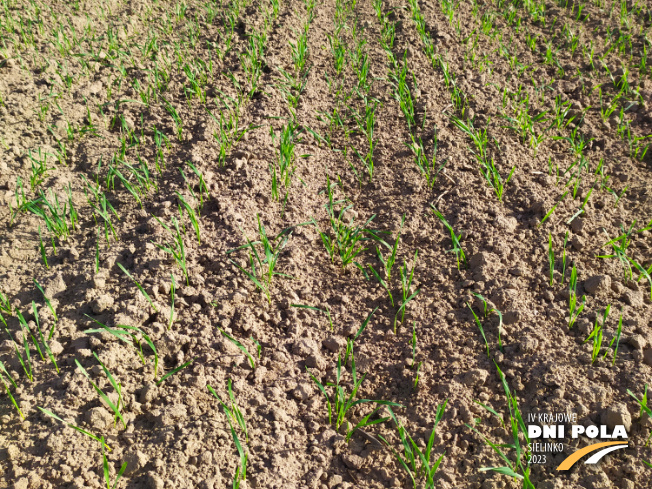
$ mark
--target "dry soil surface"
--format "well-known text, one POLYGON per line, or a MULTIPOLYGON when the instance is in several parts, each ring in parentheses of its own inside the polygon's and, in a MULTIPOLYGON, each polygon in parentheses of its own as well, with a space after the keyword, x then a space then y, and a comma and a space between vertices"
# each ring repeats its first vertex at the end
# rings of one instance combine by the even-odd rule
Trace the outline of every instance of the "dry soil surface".
POLYGON ((118 488, 231 488, 245 452, 246 476, 239 487, 266 488, 611 488, 651 487, 650 418, 638 403, 652 379, 650 150, 652 88, 649 38, 652 12, 647 2, 567 1, 317 2, 250 0, 228 2, 0 1, 0 296, 3 321, 0 352, 6 389, 0 396, 0 488, 97 488, 105 486, 101 444, 70 425, 105 440, 110 481, 127 462, 118 488), (527 462, 525 436, 516 435, 522 453, 504 446, 505 460, 487 443, 514 444, 510 422, 517 405, 521 415, 569 412, 582 425, 625 425, 630 443, 593 466, 579 462, 567 473, 554 470, 569 453, 597 440, 563 437, 563 451, 527 462), (443 458, 431 482, 396 457, 405 458, 401 435, 424 453, 443 403, 428 463, 443 458), (351 400, 385 401, 354 404, 336 424, 317 381, 335 404, 335 382, 351 400), (207 385, 232 409, 228 385, 247 429, 228 416, 207 385), (531 482, 480 469, 511 465, 531 482), (494 192, 492 165, 505 192, 494 192), (367 421, 388 420, 351 430, 379 407, 367 421), (267 255, 259 233, 263 227, 270 242, 267 255), (391 275, 384 269, 398 243, 391 275))

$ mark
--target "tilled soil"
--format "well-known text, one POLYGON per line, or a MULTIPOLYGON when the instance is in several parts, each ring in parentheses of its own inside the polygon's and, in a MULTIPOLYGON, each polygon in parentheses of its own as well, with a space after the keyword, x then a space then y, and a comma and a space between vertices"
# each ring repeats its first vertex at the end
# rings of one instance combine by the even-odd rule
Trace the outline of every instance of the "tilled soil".
MULTIPOLYGON (((596 2, 382 3, 383 21, 371 3, 281 1, 275 16, 272 3, 152 2, 46 3, 3 1, 0 64, 0 220, 0 290, 7 298, 1 355, 3 380, 25 419, 4 392, 0 406, 0 488, 92 488, 105 486, 101 444, 37 409, 42 408, 106 441, 111 480, 128 463, 117 487, 230 488, 240 460, 230 425, 248 455, 245 488, 413 487, 412 480, 394 453, 404 454, 393 419, 346 433, 378 405, 366 402, 352 407, 340 429, 329 422, 327 403, 316 382, 339 382, 347 394, 365 376, 353 399, 386 400, 418 448, 426 448, 440 406, 446 406, 433 438, 432 462, 442 456, 433 487, 523 487, 519 479, 478 469, 507 465, 486 442, 513 444, 503 377, 523 413, 574 413, 581 425, 625 425, 630 447, 612 453, 595 466, 579 463, 567 473, 554 470, 574 450, 596 440, 564 438, 565 450, 531 466, 529 478, 536 488, 650 487, 650 419, 637 402, 652 379, 652 351, 650 154, 645 150, 651 125, 652 81, 647 55, 652 12, 647 4, 596 2), (260 240, 258 218, 269 237, 283 243, 268 296, 239 267, 251 271, 246 242, 260 240), (370 228, 385 244, 365 233, 353 261, 344 267, 337 251, 331 259, 318 230, 335 239, 328 216, 330 188, 334 221, 370 228), (472 139, 452 123, 454 116, 487 131, 487 148, 504 181, 514 166, 501 201, 482 175, 472 139), (391 57, 383 47, 383 22, 396 25, 392 56, 407 68, 417 127, 408 126, 391 77, 391 57), (291 183, 274 199, 271 170, 278 162, 283 128, 297 127, 291 183), (292 52, 308 25, 305 85, 292 106, 280 70, 297 74, 292 52), (56 194, 71 232, 60 235, 24 203, 43 195, 51 204, 56 194), (416 165, 411 137, 422 138, 429 159, 436 134, 438 175, 432 186, 416 165), (369 141, 356 122, 371 99, 376 106, 372 177, 363 164, 369 141), (244 68, 255 34, 267 33, 257 85, 244 68), (172 244, 173 218, 180 221, 188 278, 164 247, 172 244), (230 407, 228 382, 247 426, 247 436, 225 413, 207 385, 230 407), (220 117, 239 116, 232 147, 220 154, 220 117), (576 294, 586 305, 569 329, 571 268, 577 272, 576 294), (414 19, 415 5, 424 17, 426 37, 449 71, 434 65, 414 19), (98 325, 139 327, 138 342, 103 331, 98 325), (340 39, 347 51, 341 73, 336 69, 329 39, 340 39), (90 188, 105 192, 113 227, 107 226, 90 188), (391 279, 384 274, 376 246, 386 261, 398 236, 398 249, 391 279), (124 425, 95 390, 88 377, 121 409, 124 425), (517 114, 524 108, 534 121, 532 130, 518 131, 517 114), (199 211, 199 239, 181 199, 199 211), (596 359, 592 358, 594 325, 604 325, 596 359), (401 280, 414 276, 405 296, 415 295, 402 310, 401 280), (441 213, 459 239, 464 259, 433 207, 441 213), (465 94, 463 111, 451 99, 451 85, 465 94), (624 234, 625 255, 618 255, 609 242, 624 234), (370 68, 365 84, 359 80, 360 52, 370 68), (98 361, 121 383, 119 397, 98 361), (352 344, 356 378, 350 361, 336 368, 352 344), (29 348, 33 381, 22 366, 29 348), (68 194, 79 217, 73 230, 68 194), (549 242, 556 254, 550 271, 549 242)), ((517 452, 502 448, 513 465, 517 452)), ((372 419, 391 416, 385 406, 372 419)))

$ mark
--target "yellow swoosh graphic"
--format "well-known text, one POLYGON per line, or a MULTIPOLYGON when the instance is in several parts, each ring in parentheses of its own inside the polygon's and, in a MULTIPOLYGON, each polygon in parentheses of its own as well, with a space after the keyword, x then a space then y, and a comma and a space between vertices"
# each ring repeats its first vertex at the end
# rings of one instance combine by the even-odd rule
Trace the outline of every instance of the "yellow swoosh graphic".
POLYGON ((619 442, 606 442, 594 444, 587 446, 582 449, 575 452, 569 456, 558 466, 556 470, 559 471, 569 470, 579 459, 586 455, 599 449, 611 446, 618 445, 624 445, 629 443, 621 441, 619 442))

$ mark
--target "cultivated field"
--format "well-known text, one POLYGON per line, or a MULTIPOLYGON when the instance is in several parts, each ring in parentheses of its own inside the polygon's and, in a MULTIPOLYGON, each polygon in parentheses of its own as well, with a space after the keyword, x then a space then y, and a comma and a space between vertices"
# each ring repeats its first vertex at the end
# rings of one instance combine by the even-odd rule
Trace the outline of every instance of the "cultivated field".
POLYGON ((651 410, 646 387, 652 380, 652 150, 652 58, 652 10, 648 2, 625 0, 432 0, 358 0, 81 1, 0 0, 0 488, 518 488, 652 488, 651 410), (560 453, 528 451, 528 416, 542 413, 577 415, 577 425, 624 425, 630 445, 591 465, 578 462, 569 472, 555 468, 577 448, 609 439, 565 436, 560 453))

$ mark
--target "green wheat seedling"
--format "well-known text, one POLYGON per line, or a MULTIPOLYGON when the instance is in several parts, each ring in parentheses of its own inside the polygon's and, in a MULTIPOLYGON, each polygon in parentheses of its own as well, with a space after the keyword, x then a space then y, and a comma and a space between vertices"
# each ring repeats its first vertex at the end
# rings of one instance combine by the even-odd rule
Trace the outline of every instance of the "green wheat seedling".
POLYGON ((435 54, 433 43, 430 34, 427 29, 426 22, 421 12, 418 4, 414 0, 410 0, 410 7, 412 15, 412 19, 415 24, 423 44, 422 50, 431 60, 435 54))
POLYGON ((10 390, 10 388, 5 381, 5 375, 14 388, 15 390, 18 386, 7 370, 2 362, 0 362, 0 379, 10 400, 20 415, 21 419, 25 420, 25 417, 21 410, 19 405, 10 390))
POLYGON ((482 295, 478 293, 472 292, 472 295, 476 297, 483 305, 483 315, 486 319, 490 314, 494 313, 498 316, 499 320, 498 329, 498 343, 500 351, 503 351, 502 337, 501 339, 503 324, 503 316, 501 311, 496 308, 489 308, 489 302, 482 295))
POLYGON ((490 358, 490 350, 489 346, 482 323, 473 309, 467 302, 466 304, 473 316, 475 322, 480 332, 485 343, 486 349, 487 357, 490 358))
MULTIPOLYGON (((248 458, 248 453, 244 450, 233 425, 232 420, 235 417, 239 424, 240 420, 226 404, 225 405, 209 384, 207 388, 218 400, 222 407, 231 431, 232 437, 240 458, 240 463, 236 468, 233 483, 233 489, 238 489, 242 481, 246 480, 246 469, 248 458)), ((244 427, 244 419, 241 414, 239 409, 235 406, 242 422, 241 427, 246 435, 246 427, 244 427)), ((229 382, 229 390, 231 394, 230 385, 230 379, 229 382)))
POLYGON ((395 72, 390 72, 389 76, 393 91, 393 96, 398 103, 407 123, 410 133, 417 125, 415 119, 414 97, 409 86, 408 75, 412 75, 414 84, 416 85, 416 80, 413 74, 409 72, 407 64, 407 52, 404 54, 402 67, 396 66, 395 72))
POLYGON ((250 354, 246 347, 240 342, 234 338, 221 328, 218 328, 221 333, 232 343, 239 349, 244 353, 253 371, 256 369, 256 365, 254 357, 250 354))
MULTIPOLYGON (((371 87, 371 83, 370 83, 368 78, 370 73, 369 60, 368 54, 365 52, 357 56, 358 62, 354 64, 354 68, 356 72, 358 81, 357 82, 357 90, 360 92, 368 93, 371 87)), ((360 44, 366 44, 366 40, 362 40, 360 44)), ((363 48, 361 46, 357 49, 361 50, 363 48)))
POLYGON ((333 140, 335 131, 340 131, 344 135, 344 139, 348 140, 353 131, 350 129, 346 120, 348 116, 343 109, 339 107, 335 107, 332 112, 318 111, 317 119, 321 122, 328 125, 328 134, 322 138, 329 143, 329 147, 333 147, 333 140))
POLYGON ((199 191, 199 202, 198 214, 199 214, 204 204, 204 200, 210 200, 210 195, 208 189, 205 182, 203 174, 189 161, 186 161, 186 164, 190 167, 197 177, 199 181, 198 187, 199 191))
POLYGON ((622 224, 620 226, 622 234, 604 244, 601 248, 607 246, 611 246, 614 254, 606 255, 599 255, 596 257, 604 259, 611 258, 616 258, 621 262, 626 278, 631 280, 633 275, 631 265, 630 259, 627 255, 628 246, 632 243, 630 238, 634 231, 634 227, 637 221, 634 221, 627 230, 625 229, 622 224))
POLYGON ((25 190, 21 179, 17 176, 16 185, 14 192, 16 203, 16 207, 14 208, 11 202, 9 202, 10 218, 9 226, 11 227, 18 213, 30 211, 33 212, 32 207, 38 207, 41 203, 40 197, 30 201, 25 197, 25 190))
POLYGON ((323 310, 314 306, 305 305, 291 304, 290 307, 302 308, 311 310, 323 313, 324 314, 328 317, 329 322, 331 331, 334 331, 334 328, 332 318, 330 311, 330 310, 327 305, 323 310))
POLYGON ((55 326, 58 321, 58 317, 55 309, 50 300, 46 295, 42 287, 36 279, 33 279, 34 284, 41 293, 47 306, 51 313, 54 319, 54 323, 50 330, 48 337, 48 342, 52 338, 54 331, 55 326))
POLYGON ((66 186, 67 204, 68 212, 72 230, 75 231, 77 224, 79 220, 79 216, 74 204, 72 196, 72 188, 69 182, 67 188, 66 186))
POLYGON ((505 186, 510 182, 515 170, 515 166, 513 166, 505 180, 500 174, 498 169, 495 164, 494 158, 489 156, 488 151, 488 141, 487 129, 482 130, 475 128, 470 120, 466 122, 452 115, 451 119, 453 124, 469 136, 472 140, 475 146, 475 150, 469 149, 480 165, 480 171, 489 185, 494 191, 499 201, 502 201, 505 186))
POLYGON ((456 112, 463 116, 465 113, 468 100, 466 95, 457 85, 455 79, 455 74, 450 69, 448 65, 440 55, 432 56, 431 60, 433 67, 441 69, 444 79, 445 84, 449 91, 452 104, 456 112))
POLYGON ((238 466, 234 475, 233 489, 239 489, 241 482, 246 480, 246 469, 248 458, 248 454, 243 448, 234 430, 233 426, 230 426, 233 440, 239 454, 240 462, 238 466))
POLYGON ((16 311, 16 316, 19 322, 21 329, 21 334, 26 338, 29 336, 31 339, 33 344, 42 360, 46 360, 44 355, 39 342, 34 335, 29 325, 22 314, 18 311, 16 311))
POLYGON ((104 225, 105 237, 107 244, 109 243, 109 229, 115 241, 118 241, 118 236, 113 224, 113 219, 112 214, 116 219, 121 220, 117 212, 108 200, 105 193, 101 189, 100 185, 96 185, 90 182, 82 175, 82 178, 86 184, 85 191, 88 203, 92 210, 94 219, 97 224, 98 216, 101 218, 104 225))
POLYGON ((291 54, 295 70, 297 73, 301 73, 304 69, 307 63, 308 51, 307 41, 309 24, 305 24, 303 30, 299 35, 295 43, 289 42, 291 50, 291 54))
MULTIPOLYGON (((190 195, 195 202, 200 202, 194 210, 193 208, 193 215, 195 212, 197 217, 200 217, 202 205, 200 201, 201 197, 198 198, 195 192, 192 184, 186 175, 183 169, 179 168, 179 172, 181 175, 186 185, 186 189, 187 189, 190 195)), ((183 216, 182 205, 179 202, 179 211, 182 217, 183 216)))
POLYGON ((363 157, 355 148, 354 150, 365 166, 369 177, 369 182, 373 178, 374 166, 373 154, 375 145, 374 136, 374 132, 376 121, 376 110, 379 102, 375 102, 372 104, 366 102, 364 117, 359 115, 356 111, 352 111, 353 116, 359 129, 367 137, 368 149, 367 154, 363 157))
POLYGON ((246 94, 247 98, 251 98, 257 91, 260 77, 263 73, 264 59, 264 55, 266 48, 266 31, 256 31, 250 35, 248 44, 244 52, 240 56, 240 61, 248 83, 250 88, 246 94))
MULTIPOLYGON (((588 161, 582 157, 580 160, 576 173, 571 176, 566 184, 566 187, 569 187, 575 178, 575 180, 571 194, 575 200, 576 199, 582 182, 582 174, 585 169, 588 169, 588 161)), ((577 217, 581 215, 584 211, 584 207, 588 201, 591 196, 593 192, 594 187, 591 187, 587 193, 582 204, 579 209, 568 222, 569 224, 577 217)))
POLYGON ((13 307, 7 295, 1 292, 0 293, 0 312, 3 312, 7 314, 12 315, 13 311, 13 307))
POLYGON ((396 238, 389 254, 385 258, 383 255, 379 246, 376 249, 378 258, 382 265, 384 270, 386 279, 389 281, 391 280, 391 274, 396 258, 398 249, 399 241, 401 237, 402 230, 405 222, 405 214, 403 214, 398 232, 396 238))
POLYGON ((555 104, 553 108, 553 112, 551 118, 552 122, 548 129, 552 129, 553 127, 560 131, 572 123, 576 116, 569 116, 572 109, 572 105, 571 101, 563 101, 561 97, 558 95, 555 99, 555 104))
POLYGON ((165 141, 167 147, 169 148, 169 141, 167 137, 157 129, 154 126, 154 140, 156 145, 156 149, 154 165, 158 172, 161 173, 161 168, 166 169, 167 165, 166 166, 165 154, 163 148, 163 142, 165 141))
POLYGON ((179 206, 179 210, 182 217, 184 209, 188 216, 195 231, 196 236, 198 240, 198 244, 201 245, 200 230, 199 224, 198 215, 192 207, 183 197, 179 192, 175 192, 180 203, 179 206))
POLYGON ((90 329, 83 332, 87 334, 107 333, 115 337, 119 340, 134 347, 139 358, 144 366, 147 363, 143 352, 143 341, 151 349, 154 355, 154 379, 158 374, 158 370, 159 358, 157 350, 151 338, 141 329, 135 326, 123 325, 117 325, 111 328, 91 317, 86 315, 90 319, 99 325, 102 329, 90 329))
POLYGON ((644 276, 648 282, 650 286, 650 300, 652 300, 652 264, 647 270, 636 261, 630 257, 628 257, 629 262, 639 271, 639 276, 637 280, 637 284, 644 276))
MULTIPOLYGON (((648 405, 648 394, 647 396, 648 387, 645 383, 644 393, 641 399, 639 399, 630 391, 632 390, 627 389, 627 393, 636 400, 640 407, 639 416, 642 416, 644 412, 652 419, 652 409, 648 405)), ((652 430, 646 441, 645 447, 649 444, 649 442, 652 437, 652 430)))
POLYGON ((643 161, 648 150, 651 144, 643 144, 644 141, 652 137, 652 135, 640 136, 634 136, 631 132, 629 125, 627 127, 626 134, 623 136, 627 143, 628 143, 630 156, 640 161, 643 161))
POLYGON ((281 251, 284 249, 291 234, 291 228, 284 230, 277 236, 271 239, 268 237, 259 215, 257 214, 258 229, 259 241, 252 242, 245 234, 246 244, 234 249, 227 251, 227 254, 243 249, 247 250, 249 270, 246 269, 233 260, 228 259, 253 282, 255 286, 263 292, 271 305, 271 283, 274 276, 279 276, 291 278, 289 275, 275 271, 281 251), (259 253, 256 247, 258 245, 262 245, 262 253, 259 253))
POLYGON ((44 220, 47 228, 51 232, 60 239, 67 239, 74 229, 77 218, 77 214, 75 208, 67 206, 72 205, 72 201, 64 203, 63 208, 60 203, 57 196, 50 190, 50 201, 41 190, 37 199, 25 202, 12 212, 16 213, 20 210, 30 212, 44 220))
POLYGON ((107 450, 111 451, 111 448, 104 442, 103 438, 99 438, 91 433, 75 425, 64 420, 49 410, 41 407, 40 406, 36 406, 41 412, 50 417, 79 432, 85 435, 93 440, 98 442, 101 446, 106 448, 107 450))
POLYGON ((431 202, 430 206, 431 206, 436 217, 441 221, 445 228, 449 231, 453 246, 452 250, 447 250, 447 253, 451 251, 455 253, 457 260, 457 267, 459 271, 461 264, 465 269, 467 266, 467 261, 465 253, 461 245, 460 240, 462 234, 456 234, 452 227, 446 220, 442 214, 441 214, 431 202))
MULTIPOLYGON (((129 178, 124 175, 119 169, 112 164, 109 164, 106 180, 106 188, 113 190, 115 187, 115 181, 116 177, 123 186, 132 196, 137 204, 143 209, 143 203, 142 198, 145 193, 139 182, 135 183, 132 183, 129 178)), ((125 172, 133 168, 123 162, 122 165, 125 172)), ((135 172, 131 171, 132 176, 135 176, 135 172)), ((114 155, 114 160, 117 161, 117 160, 114 155)))
POLYGON ((333 61, 336 75, 340 76, 344 68, 346 59, 346 47, 339 38, 335 37, 331 35, 327 34, 330 49, 333 56, 333 61))
POLYGON ((362 225, 354 225, 355 219, 352 215, 347 225, 344 221, 348 211, 353 208, 352 204, 343 207, 338 210, 334 207, 343 204, 345 200, 335 201, 333 191, 335 184, 331 184, 328 175, 326 188, 329 200, 325 206, 327 211, 332 232, 332 236, 326 232, 322 232, 314 217, 311 222, 316 228, 332 262, 334 262, 336 254, 340 257, 344 270, 348 264, 352 263, 362 270, 365 269, 354 260, 359 254, 367 249, 362 247, 364 242, 372 240, 391 249, 389 245, 379 236, 378 232, 372 230, 367 227, 377 215, 373 215, 362 225))
POLYGON ((555 204, 539 223, 538 222, 537 227, 539 227, 553 214, 557 207, 564 199, 569 192, 568 189, 559 199, 555 204))
MULTIPOLYGON (((118 403, 117 407, 119 411, 121 406, 125 404, 122 396, 122 387, 121 383, 117 382, 105 365, 101 361, 95 352, 93 352, 93 355, 101 367, 108 379, 114 390, 118 395, 118 403)), ((117 416, 114 420, 114 427, 117 420, 117 416)))
POLYGON ((577 288, 577 271, 574 263, 573 264, 570 277, 569 286, 569 329, 573 327, 574 324, 585 307, 586 297, 583 295, 579 303, 576 290, 577 288))
MULTIPOLYGON (((58 375, 60 373, 59 368, 53 353, 50 347, 43 334, 40 324, 36 303, 32 300, 32 310, 35 320, 40 341, 44 348, 50 360, 54 366, 58 375)), ((19 316, 19 320, 23 317, 19 316)))
MULTIPOLYGON (((487 467, 479 469, 482 472, 491 471, 512 477, 522 481, 522 489, 536 489, 530 480, 529 454, 526 449, 525 452, 521 445, 523 439, 528 447, 530 442, 527 432, 527 428, 520 411, 516 395, 511 390, 508 385, 504 375, 498 366, 496 365, 504 390, 506 394, 509 413, 509 428, 512 439, 512 443, 504 444, 496 444, 480 433, 476 427, 480 420, 476 419, 473 426, 468 424, 464 425, 482 437, 485 443, 494 450, 507 465, 500 467, 487 467), (515 450, 515 461, 510 460, 509 456, 502 449, 509 448, 515 450)), ((479 403, 492 414, 497 416, 502 420, 502 416, 492 409, 479 403)))
POLYGON ((592 354, 591 356, 592 364, 598 359, 599 353, 602 346, 603 336, 604 327, 610 310, 611 305, 608 305, 604 312, 601 324, 598 323, 598 319, 596 318, 593 329, 583 343, 586 343, 592 340, 592 354))
POLYGON ((390 252, 385 259, 382 253, 380 247, 376 247, 377 256, 380 262, 383 265, 384 279, 369 263, 368 268, 377 279, 382 287, 385 289, 390 299, 392 306, 394 306, 394 301, 389 284, 391 283, 391 272, 396 259, 399 241, 401 236, 401 232, 405 221, 405 213, 401 220, 400 228, 390 252))
POLYGON ((579 123, 570 133, 568 136, 561 137, 561 136, 551 138, 554 140, 562 140, 568 143, 570 152, 577 158, 581 158, 589 143, 595 139, 593 138, 589 138, 587 139, 583 133, 579 132, 580 127, 579 123))
POLYGON ((231 149, 234 145, 244 133, 244 129, 238 138, 238 118, 236 110, 231 111, 226 117, 224 111, 220 111, 220 116, 219 121, 207 108, 206 110, 211 117, 218 125, 218 131, 213 133, 213 137, 219 145, 218 158, 217 157, 218 162, 221 166, 225 166, 231 149))
POLYGON ((298 106, 300 98, 306 86, 309 72, 305 72, 302 76, 291 74, 279 67, 276 67, 281 76, 275 85, 283 95, 287 102, 293 119, 296 119, 296 110, 298 106))
POLYGON ((311 24, 314 19, 314 9, 316 4, 316 0, 304 0, 304 4, 305 4, 308 15, 307 19, 306 20, 306 29, 309 24, 311 24))
POLYGON ((152 243, 160 249, 172 255, 177 265, 182 272, 186 280, 186 284, 189 285, 189 277, 187 269, 187 260, 185 247, 182 233, 180 229, 178 220, 174 217, 171 218, 174 231, 154 215, 154 217, 159 223, 172 237, 172 242, 167 241, 163 244, 152 243))
POLYGON ((441 165, 437 166, 437 149, 438 145, 437 132, 436 127, 433 136, 433 143, 432 158, 428 160, 422 138, 410 134, 412 142, 411 144, 405 143, 407 147, 411 149, 414 155, 415 163, 423 175, 425 175, 428 186, 433 187, 439 174, 446 164, 447 160, 445 160, 441 165))
POLYGON ((381 37, 380 41, 382 47, 386 53, 390 61, 390 64, 395 65, 397 64, 394 58, 393 52, 396 30, 397 22, 388 22, 388 14, 384 14, 383 19, 381 30, 381 37))
POLYGON ((418 255, 418 251, 416 249, 411 269, 409 269, 406 261, 404 260, 403 266, 399 269, 401 280, 401 295, 402 299, 398 310, 395 316, 394 325, 394 329, 395 335, 397 330, 397 322, 399 314, 401 315, 400 323, 404 323, 405 310, 407 305, 411 301, 420 293, 420 289, 418 289, 411 294, 414 272, 416 266, 418 255))
POLYGON ((92 379, 86 370, 76 358, 75 363, 84 376, 87 378, 99 396, 111 409, 114 413, 114 425, 118 418, 122 423, 124 428, 126 429, 126 423, 120 411, 122 399, 120 385, 115 383, 116 382, 95 354, 95 357, 103 368, 107 376, 116 390, 118 397, 118 402, 116 406, 111 400, 99 387, 92 379))
POLYGON ((51 201, 44 196, 41 192, 42 201, 45 206, 51 215, 47 216, 44 211, 41 215, 44 219, 49 230, 54 233, 57 237, 65 239, 74 231, 77 215, 76 211, 72 205, 72 200, 65 202, 62 208, 59 202, 58 196, 50 190, 51 201), (70 220, 70 227, 67 221, 70 220))
POLYGON ((272 14, 274 19, 278 19, 280 4, 280 0, 270 0, 270 3, 272 7, 272 14))
POLYGON ((529 94, 526 98, 521 100, 519 104, 514 110, 515 112, 514 117, 505 117, 509 124, 504 127, 514 131, 520 136, 522 143, 529 143, 534 151, 536 157, 537 148, 546 137, 544 132, 537 134, 535 128, 535 124, 545 123, 550 119, 544 118, 548 112, 547 110, 532 116, 530 112, 529 94))
POLYGON ((227 418, 230 418, 231 422, 237 424, 240 428, 245 437, 245 442, 249 444, 249 437, 247 427, 242 413, 236 402, 232 389, 232 381, 230 378, 227 383, 227 389, 230 402, 230 406, 223 401, 210 385, 206 386, 211 393, 220 403, 227 418))
POLYGON ((390 448, 396 459, 406 472, 410 478, 413 488, 434 489, 435 485, 435 475, 445 455, 445 451, 437 458, 433 461, 432 456, 436 429, 444 415, 448 399, 436 407, 436 417, 427 443, 423 451, 407 431, 393 411, 388 405, 387 409, 391 418, 394 422, 403 450, 403 455, 396 452, 391 444, 383 437, 379 435, 379 438, 390 448))
POLYGON ((251 335, 249 339, 254 343, 256 347, 257 357, 259 361, 260 361, 262 353, 262 345, 252 336, 251 335))
POLYGON ((42 154, 40 147, 38 150, 38 157, 32 155, 32 151, 29 149, 28 155, 31 165, 30 187, 33 192, 36 187, 42 184, 47 177, 47 172, 53 168, 47 168, 47 154, 42 154))
MULTIPOLYGON (((156 91, 151 84, 143 87, 138 80, 134 80, 133 85, 134 90, 138 95, 144 105, 149 108, 153 100, 157 100, 156 91)), ((187 87, 184 87, 184 91, 188 91, 187 87)))
MULTIPOLYGON (((28 379, 33 383, 33 371, 31 359, 31 353, 29 347, 27 336, 26 334, 22 333, 24 355, 19 352, 18 344, 11 334, 3 317, 1 321, 5 324, 5 328, 4 328, 13 344, 16 356, 28 379)), ((22 322, 21 324, 21 330, 23 329, 22 322)), ((18 311, 15 312, 18 314, 18 311)))
POLYGON ((174 122, 177 134, 178 141, 183 141, 182 131, 183 133, 183 122, 176 109, 168 100, 161 96, 162 101, 163 100, 165 108, 172 118, 174 122))
POLYGON ((148 163, 139 155, 135 156, 139 164, 129 164, 123 161, 122 165, 131 176, 137 184, 136 186, 141 195, 145 197, 148 192, 158 190, 158 185, 152 174, 150 173, 148 163))
POLYGON ((389 401, 362 399, 355 400, 358 391, 367 374, 359 378, 356 371, 352 340, 348 339, 346 351, 343 357, 341 352, 338 356, 336 372, 336 382, 327 382, 325 387, 306 367, 306 370, 317 387, 326 399, 329 424, 333 424, 338 431, 342 425, 346 425, 346 441, 348 442, 353 434, 358 429, 388 421, 388 417, 370 420, 383 406, 390 407, 400 407, 402 405, 389 401), (355 426, 351 426, 346 419, 349 411, 356 406, 367 403, 375 403, 376 407, 372 412, 362 418, 355 426), (351 387, 351 392, 347 394, 343 385, 341 385, 342 367, 348 365, 349 359, 351 364, 351 376, 353 383, 351 387), (327 388, 332 388, 329 396, 327 388))
POLYGON ((378 273, 371 265, 367 265, 369 269, 389 296, 391 304, 394 308, 394 302, 390 286, 388 285, 389 279, 384 280, 378 273))
POLYGON ((106 456, 104 448, 105 444, 104 441, 104 437, 100 438, 101 449, 103 464, 103 473, 107 488, 108 489, 117 489, 118 483, 125 471, 127 467, 127 462, 124 462, 116 475, 116 478, 113 484, 111 484, 111 480, 109 464, 108 460, 106 456))
MULTIPOLYGON (((622 332, 622 319, 623 321, 622 307, 621 307, 619 319, 616 334, 609 343, 608 349, 603 356, 603 359, 606 358, 610 349, 612 352, 612 366, 615 365, 616 357, 618 352, 620 340, 622 332)), ((606 319, 606 314, 603 320, 603 326, 606 319)))
POLYGON ((627 186, 620 192, 622 193, 618 194, 613 190, 611 190, 611 192, 614 196, 615 197, 614 208, 617 207, 618 204, 620 200, 628 189, 629 189, 629 186, 627 186))
POLYGON ((567 258, 566 251, 569 233, 566 230, 562 251, 562 273, 561 282, 563 285, 565 278, 566 266, 567 258))
POLYGON ((190 102, 194 96, 204 105, 206 102, 206 93, 201 87, 205 85, 205 81, 191 66, 185 63, 182 70, 186 76, 189 86, 184 86, 184 92, 190 106, 191 106, 190 102))
POLYGON ((168 330, 170 330, 172 325, 174 321, 174 310, 175 300, 176 286, 176 282, 173 274, 171 274, 170 295, 171 296, 170 315, 168 325, 168 330))
POLYGON ((132 280, 145 299, 146 299, 154 310, 158 313, 158 309, 154 303, 149 295, 140 284, 139 282, 135 280, 131 274, 125 269, 123 265, 118 262, 117 264, 120 269, 124 272, 126 276, 132 280))
POLYGON ((341 210, 337 219, 333 210, 329 210, 329 219, 333 233, 332 237, 324 232, 322 232, 314 219, 313 222, 332 261, 334 261, 336 251, 341 260, 343 269, 349 264, 352 263, 362 270, 362 266, 354 260, 359 254, 368 249, 362 247, 362 243, 370 239, 383 243, 382 239, 373 231, 367 228, 376 215, 371 216, 363 225, 354 226, 354 219, 352 216, 348 225, 343 222, 344 216, 347 210, 351 209, 354 206, 350 205, 341 210))
POLYGON ((190 365, 195 359, 194 358, 190 360, 175 368, 169 372, 165 374, 156 382, 157 386, 161 385, 163 382, 169 378, 190 365))
POLYGON ((269 167, 272 179, 272 188, 271 193, 274 200, 281 201, 280 185, 282 184, 285 188, 284 202, 287 202, 292 178, 296 167, 295 148, 296 144, 301 141, 301 132, 298 125, 292 121, 283 127, 280 133, 279 146, 276 161, 270 163, 269 167))

